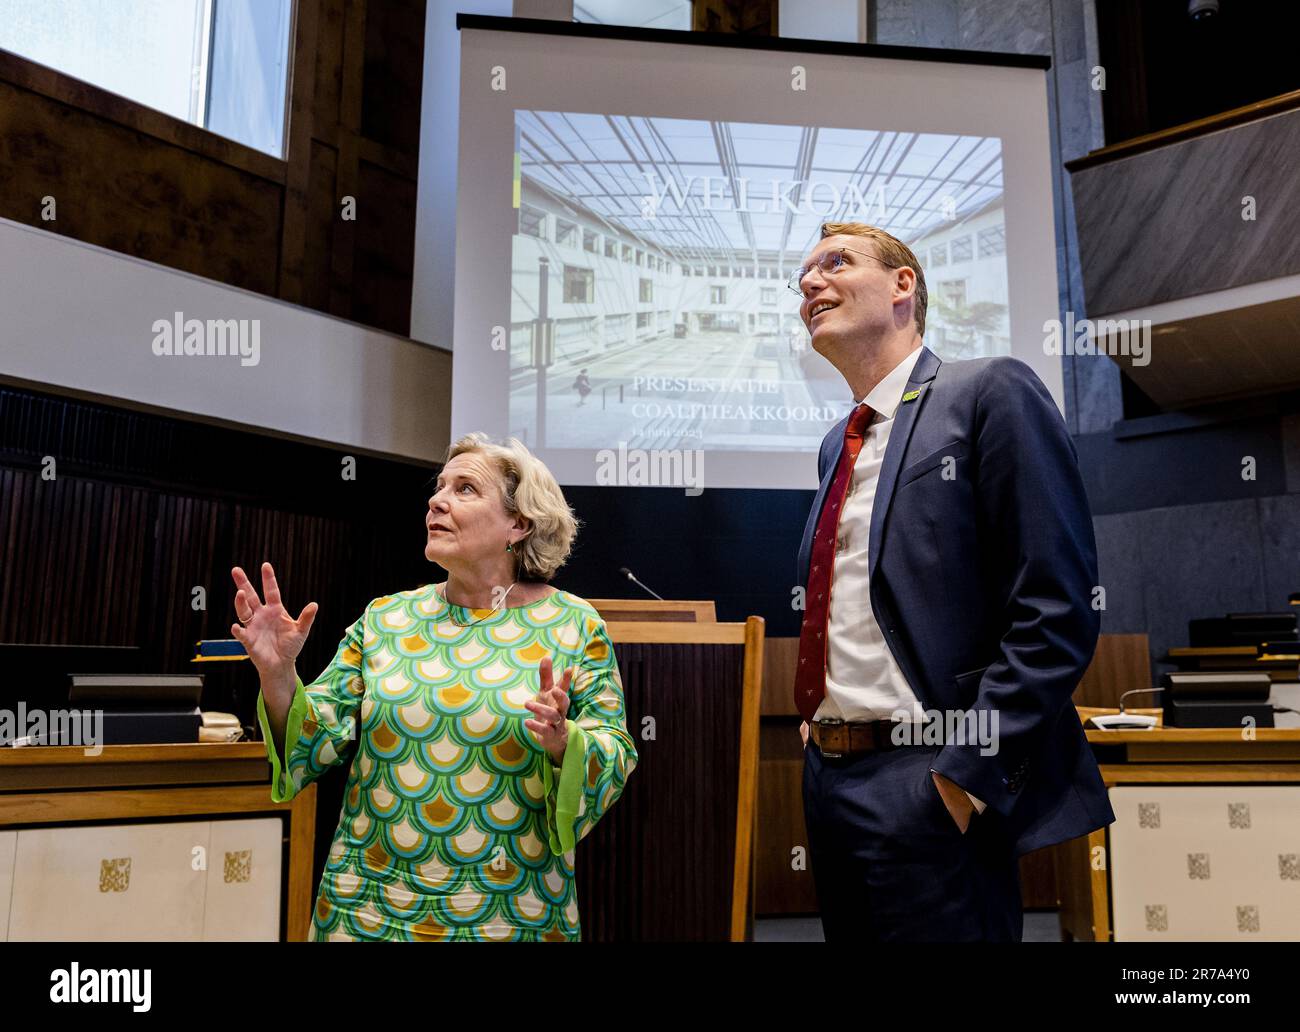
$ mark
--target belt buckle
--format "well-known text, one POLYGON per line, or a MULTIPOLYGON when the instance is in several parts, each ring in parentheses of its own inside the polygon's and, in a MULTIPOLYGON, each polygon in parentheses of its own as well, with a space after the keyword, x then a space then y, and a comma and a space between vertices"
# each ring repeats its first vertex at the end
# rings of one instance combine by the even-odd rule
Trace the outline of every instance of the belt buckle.
MULTIPOLYGON (((835 727, 842 727, 845 723, 844 719, 836 718, 827 718, 814 722, 819 726, 824 728, 835 727)), ((837 759, 844 757, 844 753, 826 751, 818 742, 818 747, 821 753, 824 758, 837 759)))

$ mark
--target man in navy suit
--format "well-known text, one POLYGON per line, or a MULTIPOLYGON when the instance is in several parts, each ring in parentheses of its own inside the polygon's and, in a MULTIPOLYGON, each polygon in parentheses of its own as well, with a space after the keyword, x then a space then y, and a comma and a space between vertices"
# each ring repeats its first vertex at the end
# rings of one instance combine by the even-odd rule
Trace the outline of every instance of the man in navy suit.
POLYGON ((811 859, 827 941, 1019 941, 1023 932, 1018 856, 1107 826, 1115 817, 1070 697, 1094 652, 1099 629, 1095 540, 1075 450, 1055 403, 1029 365, 1008 356, 944 363, 922 343, 927 301, 923 271, 914 254, 890 234, 861 223, 829 223, 792 281, 814 349, 838 369, 852 391, 856 408, 826 435, 819 456, 820 485, 802 541, 797 568, 806 599, 794 693, 805 740, 804 803, 811 859))

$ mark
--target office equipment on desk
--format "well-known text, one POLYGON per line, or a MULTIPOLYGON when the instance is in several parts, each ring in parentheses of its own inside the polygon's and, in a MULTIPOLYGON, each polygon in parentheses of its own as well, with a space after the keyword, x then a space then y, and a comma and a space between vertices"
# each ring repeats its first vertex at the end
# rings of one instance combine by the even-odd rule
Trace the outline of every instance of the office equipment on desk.
POLYGON ((1247 673, 1228 671, 1200 672, 1177 671, 1163 674, 1160 680, 1165 693, 1165 726, 1183 728, 1274 727, 1274 720, 1271 700, 1272 680, 1266 672, 1247 673))
POLYGON ((1228 614, 1223 617, 1194 619, 1189 621, 1189 644, 1194 647, 1209 647, 1258 645, 1264 642, 1281 642, 1300 643, 1297 633, 1297 614, 1294 610, 1277 612, 1228 614))
POLYGON ((244 730, 236 715, 217 711, 205 711, 201 713, 202 725, 199 730, 199 742, 231 743, 243 740, 245 736, 244 730))
POLYGON ((1139 730, 1149 730, 1159 726, 1159 718, 1151 714, 1141 714, 1130 711, 1121 713, 1098 713, 1090 715, 1085 722, 1093 728, 1101 731, 1139 730))
POLYGON ((1182 672, 1215 671, 1266 672, 1275 683, 1294 683, 1300 680, 1300 642, 1271 641, 1253 645, 1205 647, 1172 647, 1161 662, 1172 663, 1182 672))
POLYGON ((1086 727, 1090 725, 1098 730, 1107 731, 1134 730, 1149 730, 1159 726, 1163 720, 1163 712, 1158 710, 1132 710, 1127 707, 1126 700, 1132 696, 1142 694, 1160 694, 1164 690, 1159 688, 1140 688, 1127 691, 1120 695, 1118 710, 1090 707, 1075 707, 1086 727))
POLYGON ((69 677, 69 704, 83 707, 97 705, 185 709, 196 708, 200 703, 204 681, 201 674, 165 675, 131 673, 104 675, 74 674, 69 677))
MULTIPOLYGON (((190 674, 179 675, 130 673, 105 675, 71 675, 68 696, 69 706, 79 709, 91 709, 102 713, 102 744, 194 743, 199 741, 202 718, 199 707, 204 683, 202 675, 190 674)), ((44 745, 75 744, 52 736, 44 745)))

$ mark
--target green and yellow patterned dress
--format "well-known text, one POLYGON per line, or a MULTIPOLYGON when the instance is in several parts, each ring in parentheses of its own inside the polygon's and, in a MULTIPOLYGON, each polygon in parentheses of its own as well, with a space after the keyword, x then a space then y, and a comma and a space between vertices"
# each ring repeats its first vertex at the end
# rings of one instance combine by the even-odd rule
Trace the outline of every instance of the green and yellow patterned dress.
POLYGON ((299 681, 287 719, 284 764, 275 751, 261 695, 256 707, 273 772, 272 800, 286 801, 329 768, 356 753, 315 907, 312 940, 577 940, 580 932, 574 877, 574 847, 618 798, 638 756, 627 730, 621 681, 605 623, 585 600, 561 590, 526 607, 472 610, 446 604, 430 585, 374 600, 346 633, 330 666, 309 686, 299 681), (556 767, 523 722, 534 717, 523 705, 537 695, 540 660, 550 655, 557 687, 566 667, 576 667, 570 687, 569 733, 562 767, 556 767))

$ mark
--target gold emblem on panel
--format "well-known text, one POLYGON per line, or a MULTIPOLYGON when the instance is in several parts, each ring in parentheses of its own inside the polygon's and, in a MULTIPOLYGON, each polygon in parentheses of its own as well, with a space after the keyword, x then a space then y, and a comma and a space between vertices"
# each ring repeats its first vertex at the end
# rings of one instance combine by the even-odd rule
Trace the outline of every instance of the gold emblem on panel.
POLYGON ((101 859, 99 889, 100 893, 113 892, 124 892, 128 890, 130 880, 131 858, 123 858, 101 859))
POLYGON ((224 856, 223 879, 225 883, 248 883, 251 879, 251 850, 247 849, 233 852, 227 851, 224 856))

